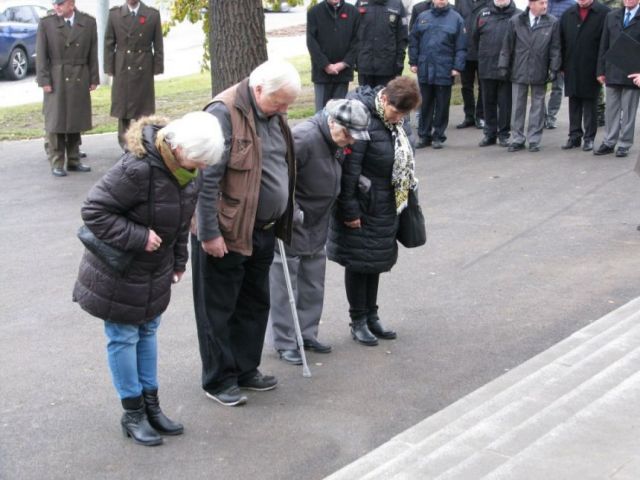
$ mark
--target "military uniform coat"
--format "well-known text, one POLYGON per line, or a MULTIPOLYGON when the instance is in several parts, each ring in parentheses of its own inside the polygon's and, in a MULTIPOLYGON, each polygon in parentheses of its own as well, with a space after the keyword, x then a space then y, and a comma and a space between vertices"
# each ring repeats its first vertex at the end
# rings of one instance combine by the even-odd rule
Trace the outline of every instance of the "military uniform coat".
POLYGON ((163 53, 163 41, 160 16, 158 11, 140 2, 137 15, 133 16, 126 4, 110 9, 105 35, 104 48, 104 72, 113 76, 111 95, 111 116, 123 119, 132 119, 155 113, 154 75, 163 73, 164 68, 163 53))
POLYGON ((69 27, 61 16, 49 15, 41 20, 38 27, 36 49, 38 53, 36 58, 37 84, 41 87, 49 85, 53 88, 52 93, 44 93, 43 111, 45 119, 45 130, 49 133, 77 133, 92 129, 90 85, 99 85, 99 76, 97 46, 97 32, 95 18, 76 9, 73 26, 69 27))

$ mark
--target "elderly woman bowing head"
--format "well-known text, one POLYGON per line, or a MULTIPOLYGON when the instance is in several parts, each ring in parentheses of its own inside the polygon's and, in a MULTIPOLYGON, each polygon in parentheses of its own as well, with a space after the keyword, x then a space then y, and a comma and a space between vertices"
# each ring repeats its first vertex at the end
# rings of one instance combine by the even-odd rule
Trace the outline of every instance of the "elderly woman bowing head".
POLYGON ((157 445, 163 442, 160 434, 177 435, 183 433, 183 426, 168 419, 159 408, 158 396, 156 331, 162 314, 169 304, 172 283, 178 282, 184 273, 188 255, 187 247, 188 231, 197 200, 198 184, 195 180, 199 170, 218 162, 224 149, 224 141, 221 129, 215 117, 203 112, 194 112, 169 123, 161 117, 145 117, 132 124, 126 136, 128 150, 112 168, 91 189, 81 211, 86 227, 102 242, 121 251, 134 252, 133 259, 124 272, 115 270, 97 254, 85 250, 72 298, 88 313, 103 320, 107 339, 107 355, 114 385, 121 400, 124 411, 121 421, 123 433, 142 445, 157 445))

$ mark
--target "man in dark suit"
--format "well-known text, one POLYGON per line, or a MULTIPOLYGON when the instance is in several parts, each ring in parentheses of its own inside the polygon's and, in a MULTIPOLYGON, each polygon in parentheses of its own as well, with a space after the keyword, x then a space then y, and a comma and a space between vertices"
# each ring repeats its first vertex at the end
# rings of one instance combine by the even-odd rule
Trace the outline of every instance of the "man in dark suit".
POLYGON ((37 34, 36 76, 38 85, 43 88, 45 127, 47 138, 46 148, 53 175, 57 177, 67 176, 67 171, 87 172, 92 169, 80 161, 80 132, 92 129, 90 91, 94 91, 99 83, 97 52, 97 32, 95 19, 89 15, 75 9, 75 0, 54 0, 53 5, 54 13, 42 19, 39 24, 37 34))
POLYGON ((605 155, 615 152, 617 157, 626 157, 633 142, 634 137, 635 119, 640 97, 640 91, 623 70, 605 59, 605 55, 623 32, 640 41, 640 15, 639 0, 623 0, 624 8, 616 9, 607 14, 600 44, 597 71, 598 81, 606 87, 605 128, 605 134, 602 144, 594 151, 594 155, 605 155))
POLYGON ((579 148, 583 139, 582 150, 587 151, 593 150, 593 144, 597 129, 597 103, 600 87, 596 77, 598 51, 605 19, 610 9, 594 0, 577 0, 577 4, 565 11, 560 20, 560 30, 564 77, 564 88, 565 94, 569 99, 569 138, 563 149, 579 148))
POLYGON ((312 68, 312 79, 314 86, 316 112, 321 111, 330 99, 341 99, 346 96, 349 82, 353 80, 353 68, 356 61, 358 48, 357 35, 359 23, 359 14, 355 7, 343 0, 326 0, 309 9, 307 16, 307 47, 311 56, 312 68))
POLYGON ((154 75, 160 74, 164 72, 163 51, 163 40, 160 15, 158 11, 137 0, 128 0, 124 5, 111 8, 108 18, 104 44, 104 72, 113 76, 111 95, 111 116, 118 118, 118 140, 124 150, 124 134, 132 120, 155 113, 154 75))

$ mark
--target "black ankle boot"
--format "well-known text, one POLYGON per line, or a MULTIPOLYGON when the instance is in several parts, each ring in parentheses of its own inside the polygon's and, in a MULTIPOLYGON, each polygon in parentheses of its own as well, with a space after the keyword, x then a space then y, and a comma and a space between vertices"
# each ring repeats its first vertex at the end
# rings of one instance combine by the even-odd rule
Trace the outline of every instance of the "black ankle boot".
POLYGON ((379 338, 388 340, 397 338, 397 335, 395 331, 385 329, 381 323, 377 312, 369 313, 367 317, 367 325, 369 329, 375 336, 379 338))
POLYGON ((366 318, 364 316, 363 318, 353 319, 350 324, 351 328, 351 333, 354 340, 364 345, 370 346, 374 346, 378 345, 378 339, 371 332, 367 326, 366 318))
POLYGON ((162 444, 162 438, 154 428, 150 425, 146 415, 143 397, 126 398, 121 400, 123 407, 125 410, 121 420, 121 424, 123 433, 126 437, 131 437, 136 443, 148 446, 153 446, 162 444))
POLYGON ((147 417, 150 424, 158 433, 166 435, 179 435, 183 433, 184 429, 182 424, 174 422, 165 415, 160 408, 157 389, 153 390, 143 391, 143 394, 147 417))

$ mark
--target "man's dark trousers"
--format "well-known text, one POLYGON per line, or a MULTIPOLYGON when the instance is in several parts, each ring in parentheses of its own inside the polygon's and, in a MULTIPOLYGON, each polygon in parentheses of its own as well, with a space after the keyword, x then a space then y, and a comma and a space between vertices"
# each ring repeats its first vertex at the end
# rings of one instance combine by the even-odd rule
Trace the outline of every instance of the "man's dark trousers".
POLYGON ((467 60, 464 69, 460 74, 461 86, 461 92, 463 99, 463 108, 465 116, 465 119, 473 119, 477 120, 484 119, 483 104, 482 98, 483 94, 480 80, 478 83, 478 96, 476 101, 474 91, 474 82, 475 82, 478 70, 478 62, 467 60))
POLYGON ((424 83, 420 83, 420 90, 422 98, 418 131, 419 138, 426 140, 433 140, 446 141, 445 133, 449 120, 449 106, 451 95, 451 85, 444 86, 440 85, 433 85, 424 83))
POLYGON ((569 137, 574 140, 584 138, 584 140, 594 140, 597 130, 598 123, 597 120, 597 98, 588 98, 569 97, 569 137), (584 123, 584 131, 582 129, 584 123))
POLYGON ((235 252, 230 252, 220 259, 207 254, 195 236, 191 235, 194 303, 198 337, 203 368, 202 375, 202 388, 213 394, 254 376, 260 363, 270 305, 269 284, 269 270, 273 259, 275 244, 275 234, 273 228, 267 230, 254 229, 252 255, 247 257, 235 252))
POLYGON ((481 83, 483 91, 484 113, 485 126, 483 132, 486 137, 495 138, 508 139, 510 135, 510 126, 512 102, 512 96, 511 83, 508 81, 492 79, 482 79, 481 83))
POLYGON ((348 91, 348 82, 343 83, 314 83, 315 107, 316 112, 321 111, 329 101, 333 99, 344 99, 348 91))
POLYGON ((386 76, 363 74, 358 73, 358 82, 361 87, 366 85, 372 88, 379 86, 385 86, 387 83, 395 78, 395 75, 390 76, 386 76))

